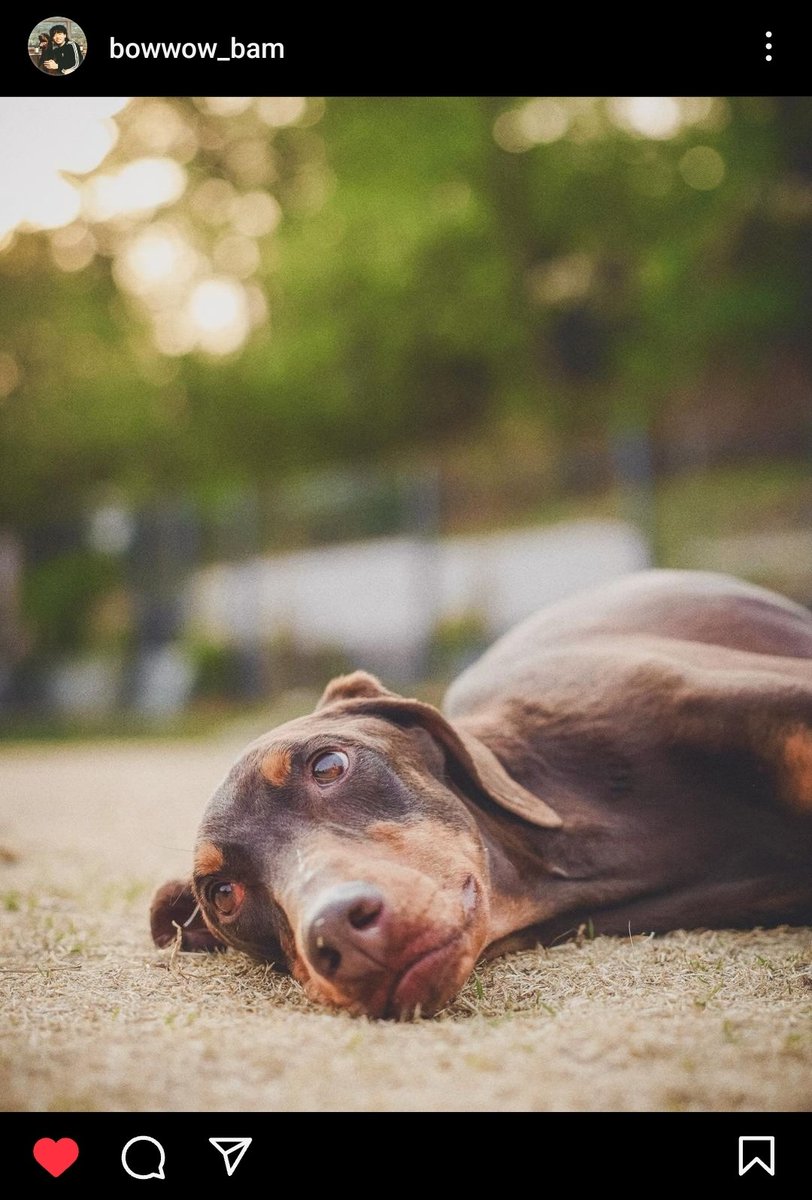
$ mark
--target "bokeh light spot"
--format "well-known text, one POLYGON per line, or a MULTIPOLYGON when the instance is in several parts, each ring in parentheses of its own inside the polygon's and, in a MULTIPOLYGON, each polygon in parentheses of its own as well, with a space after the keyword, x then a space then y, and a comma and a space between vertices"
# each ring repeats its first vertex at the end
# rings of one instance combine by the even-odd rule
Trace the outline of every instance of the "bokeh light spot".
POLYGON ((3 400, 15 390, 19 383, 21 376, 19 367, 16 360, 10 353, 0 352, 0 400, 3 400))
POLYGON ((250 326, 248 310, 244 289, 237 281, 224 277, 213 277, 200 282, 192 289, 187 311, 198 333, 198 340, 200 347, 214 354, 225 354, 236 350, 244 341, 250 326))
POLYGON ((713 147, 703 146, 696 146, 686 152, 679 161, 679 169, 686 183, 691 187, 697 190, 711 190, 719 186, 724 179, 726 168, 722 157, 713 147))
POLYGON ((148 212, 176 201, 184 192, 186 185, 186 171, 171 158, 152 157, 137 159, 129 163, 116 173, 96 176, 85 187, 85 210, 89 218, 96 221, 107 221, 123 215, 148 212))
POLYGON ((76 186, 62 176, 63 170, 82 175, 96 168, 114 145, 118 137, 117 128, 110 118, 124 108, 128 99, 73 97, 68 105, 63 98, 33 97, 15 99, 12 105, 7 102, 0 113, 0 160, 3 164, 3 187, 0 191, 0 237, 22 225, 35 229, 56 228, 75 219, 79 210, 79 195, 76 186))
POLYGON ((611 118, 617 126, 634 135, 659 140, 669 139, 679 133, 683 125, 682 113, 679 101, 673 97, 623 97, 613 98, 608 105, 611 118))
POLYGON ((277 226, 281 218, 281 209, 275 198, 265 192, 255 191, 244 194, 233 201, 231 208, 231 223, 238 232, 251 237, 261 237, 273 231, 277 226))
POLYGON ((256 109, 261 120, 267 125, 273 127, 282 127, 292 125, 298 121, 305 115, 306 107, 306 100, 301 97, 261 97, 256 100, 256 109))

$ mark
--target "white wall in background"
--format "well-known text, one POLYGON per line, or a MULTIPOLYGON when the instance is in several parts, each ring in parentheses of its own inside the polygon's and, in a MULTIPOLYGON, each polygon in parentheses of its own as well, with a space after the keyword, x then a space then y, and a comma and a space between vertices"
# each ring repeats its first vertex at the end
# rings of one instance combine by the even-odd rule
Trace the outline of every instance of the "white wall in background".
POLYGON ((206 568, 193 576, 188 592, 188 617, 194 628, 212 641, 239 644, 268 641, 280 633, 290 636, 303 649, 337 645, 360 664, 404 661, 417 652, 439 620, 476 611, 494 637, 547 602, 648 565, 645 541, 634 527, 620 521, 578 521, 555 526, 426 542, 404 536, 340 545, 206 568))

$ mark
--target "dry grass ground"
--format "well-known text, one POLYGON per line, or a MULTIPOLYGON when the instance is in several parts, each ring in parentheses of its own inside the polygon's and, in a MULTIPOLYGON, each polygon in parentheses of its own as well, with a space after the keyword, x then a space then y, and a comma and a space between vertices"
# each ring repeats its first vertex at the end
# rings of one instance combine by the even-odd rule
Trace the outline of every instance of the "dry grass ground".
POLYGON ((145 924, 152 887, 188 869, 193 835, 205 800, 240 747, 224 742, 209 744, 63 746, 7 749, 0 754, 0 880, 2 1027, 0 1102, 8 1110, 804 1110, 812 1100, 812 931, 786 928, 772 931, 676 933, 664 938, 598 939, 517 955, 481 968, 452 1006, 434 1020, 396 1024, 354 1019, 311 1007, 295 984, 238 955, 176 956, 153 949, 145 924))

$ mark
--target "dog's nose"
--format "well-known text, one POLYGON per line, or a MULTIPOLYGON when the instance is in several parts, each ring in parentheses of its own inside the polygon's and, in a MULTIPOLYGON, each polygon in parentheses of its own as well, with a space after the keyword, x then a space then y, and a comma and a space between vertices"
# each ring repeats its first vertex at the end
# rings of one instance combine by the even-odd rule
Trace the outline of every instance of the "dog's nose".
POLYGON ((308 959, 317 972, 325 978, 337 981, 344 981, 361 978, 378 969, 383 969, 383 920, 385 908, 383 893, 373 885, 358 880, 332 887, 320 897, 305 929, 305 942, 308 959))

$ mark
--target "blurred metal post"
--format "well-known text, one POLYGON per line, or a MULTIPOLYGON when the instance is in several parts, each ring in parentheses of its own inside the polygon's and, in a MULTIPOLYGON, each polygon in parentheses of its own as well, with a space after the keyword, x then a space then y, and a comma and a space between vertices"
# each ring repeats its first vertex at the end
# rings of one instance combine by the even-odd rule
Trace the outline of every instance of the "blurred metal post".
POLYGON ((129 558, 130 575, 135 611, 135 657, 125 699, 140 711, 153 715, 169 715, 184 706, 194 682, 192 668, 179 642, 183 621, 182 586, 199 554, 199 525, 196 514, 189 502, 168 502, 144 511, 138 515, 129 558))
POLYGON ((648 565, 656 565, 659 559, 658 550, 655 484, 651 440, 646 429, 638 426, 621 429, 611 437, 611 453, 614 471, 621 489, 625 518, 640 532, 646 543, 648 555, 648 565))
POLYGON ((413 478, 409 490, 409 502, 408 524, 415 538, 416 548, 414 583, 420 635, 410 672, 411 677, 415 680, 425 679, 431 674, 433 641, 439 619, 441 606, 440 581, 440 534, 442 493, 440 469, 435 465, 427 466, 413 478))
POLYGON ((20 594, 22 575, 22 547, 16 536, 9 530, 0 529, 0 710, 14 702, 13 689, 13 670, 24 651, 20 603, 20 594))
POLYGON ((251 701, 265 696, 269 689, 267 653, 264 647, 268 640, 262 627, 264 565, 260 556, 262 544, 262 504, 259 489, 253 486, 232 494, 220 514, 216 549, 218 558, 240 563, 239 569, 233 575, 233 592, 230 609, 230 631, 233 637, 236 674, 234 684, 238 698, 251 701))

